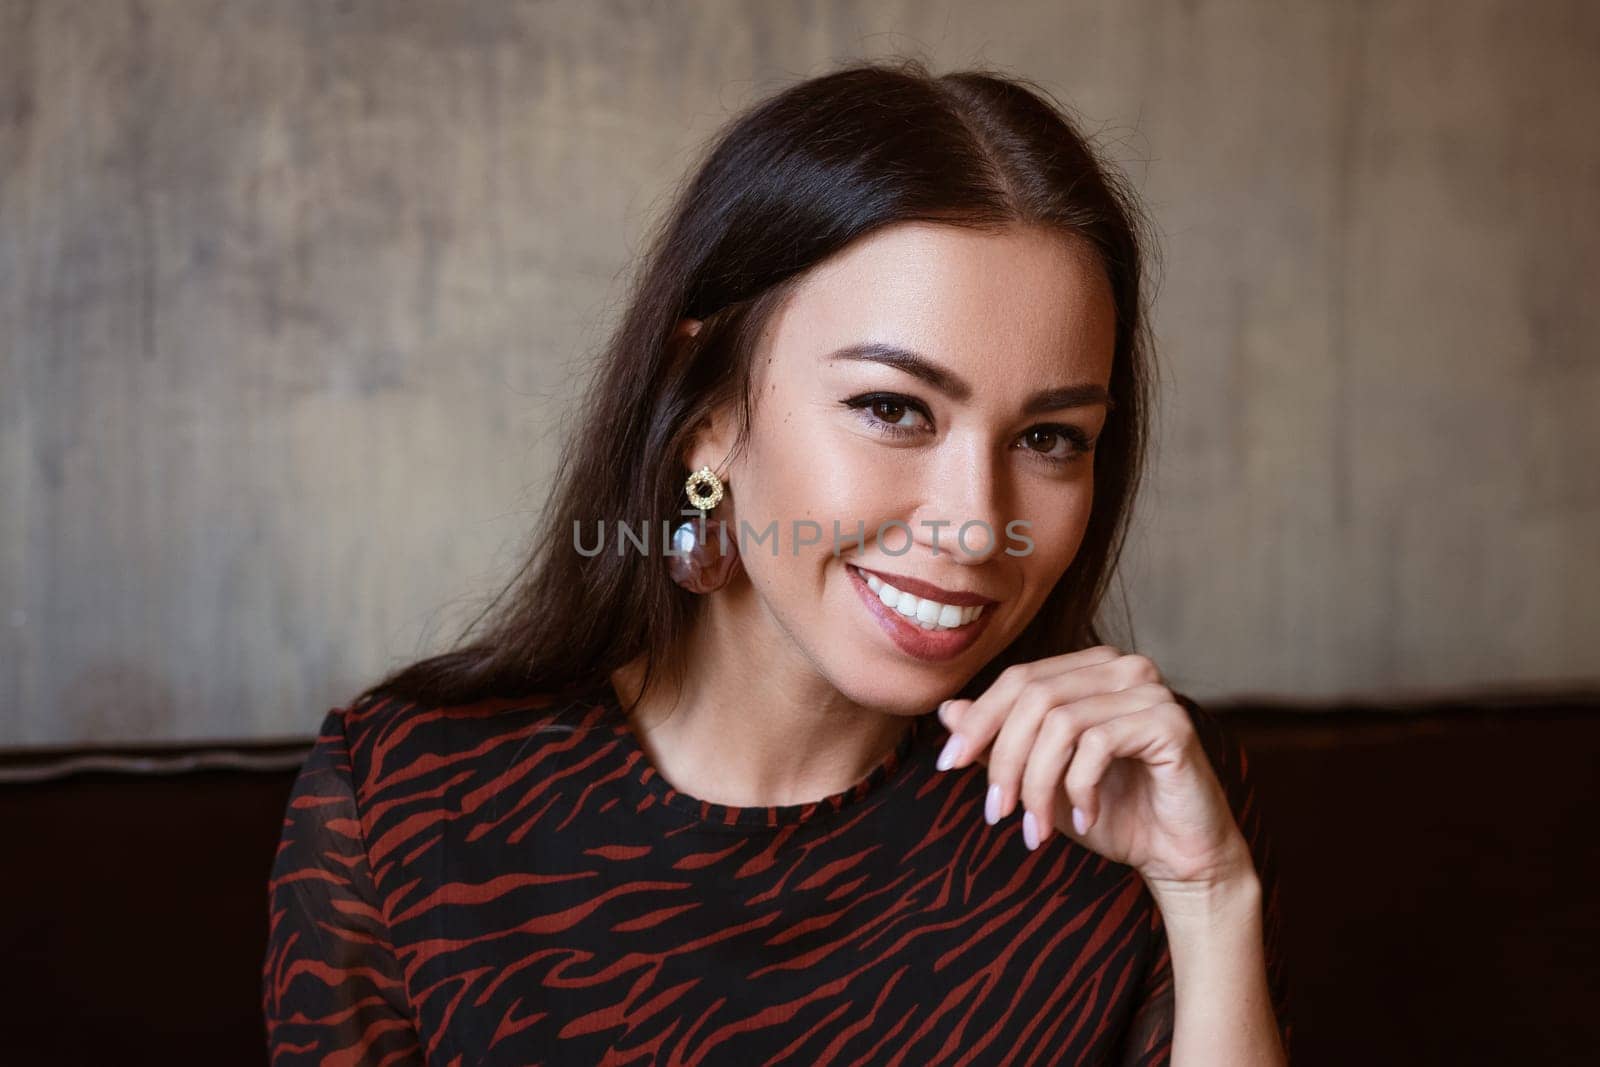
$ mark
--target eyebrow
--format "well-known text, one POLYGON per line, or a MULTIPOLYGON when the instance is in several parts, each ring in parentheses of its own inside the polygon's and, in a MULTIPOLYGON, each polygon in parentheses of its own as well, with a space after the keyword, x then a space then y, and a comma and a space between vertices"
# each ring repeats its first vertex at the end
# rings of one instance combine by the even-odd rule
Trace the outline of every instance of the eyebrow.
MULTIPOLYGON (((876 362, 898 369, 915 377, 955 400, 963 402, 972 396, 972 387, 963 379, 918 352, 886 342, 861 342, 837 349, 826 357, 828 361, 857 361, 876 362)), ((1116 405, 1107 390, 1096 383, 1084 383, 1037 391, 1023 403, 1023 413, 1030 415, 1079 406, 1104 405, 1109 413, 1116 405)))

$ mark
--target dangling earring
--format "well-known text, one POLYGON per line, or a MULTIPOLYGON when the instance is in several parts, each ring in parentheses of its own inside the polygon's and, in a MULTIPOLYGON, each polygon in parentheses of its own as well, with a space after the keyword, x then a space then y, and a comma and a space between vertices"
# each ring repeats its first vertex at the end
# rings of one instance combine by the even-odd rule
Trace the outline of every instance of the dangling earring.
MULTIPOLYGON (((725 586, 740 561, 736 541, 725 529, 721 519, 708 518, 703 514, 680 524, 673 533, 672 551, 668 556, 668 570, 673 580, 682 587, 698 594, 708 593, 725 586)), ((684 486, 690 505, 704 512, 716 507, 724 497, 724 485, 708 467, 703 466, 688 477, 684 486)))

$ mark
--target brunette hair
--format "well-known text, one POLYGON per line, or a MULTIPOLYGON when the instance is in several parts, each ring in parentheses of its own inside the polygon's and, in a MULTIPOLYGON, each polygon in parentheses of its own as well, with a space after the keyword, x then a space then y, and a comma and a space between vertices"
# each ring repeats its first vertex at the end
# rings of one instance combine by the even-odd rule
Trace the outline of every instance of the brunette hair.
POLYGON ((356 699, 391 697, 435 704, 583 689, 646 653, 646 676, 668 663, 700 600, 672 582, 660 554, 635 551, 584 555, 574 550, 572 530, 624 522, 655 532, 682 520, 685 447, 703 417, 724 401, 737 401, 741 432, 748 426, 750 365, 767 321, 805 272, 881 226, 915 219, 988 230, 1020 224, 1053 227, 1089 242, 1108 275, 1116 309, 1115 351, 1109 389, 1114 404, 1095 447, 1093 509, 1076 557, 1024 632, 970 681, 963 695, 976 695, 1007 665, 1102 643, 1095 621, 1122 548, 1145 456, 1152 372, 1143 279, 1146 222, 1128 183, 1096 151, 1048 93, 1029 80, 976 69, 933 76, 920 58, 849 64, 795 84, 753 106, 724 128, 649 239, 620 322, 600 355, 574 430, 568 433, 525 563, 450 649, 395 671, 356 699), (704 321, 699 333, 685 344, 674 340, 675 327, 685 317, 704 321))

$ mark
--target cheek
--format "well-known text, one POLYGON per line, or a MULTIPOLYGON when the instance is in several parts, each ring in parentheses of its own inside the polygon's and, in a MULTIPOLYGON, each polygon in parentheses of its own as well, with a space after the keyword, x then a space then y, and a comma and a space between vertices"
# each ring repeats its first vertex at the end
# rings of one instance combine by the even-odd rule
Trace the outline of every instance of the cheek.
POLYGON ((1017 558, 1029 575, 1029 585, 1037 591, 1041 586, 1046 592, 1075 559, 1088 525, 1093 505, 1093 478, 1090 472, 1069 485, 1036 495, 1021 508, 1018 516, 1031 524, 1021 531, 1033 541, 1031 553, 1017 558))
MULTIPOLYGON (((745 491, 738 494, 738 518, 759 531, 776 521, 782 559, 832 557, 834 522, 841 529, 842 555, 855 551, 854 543, 845 539, 863 522, 868 541, 880 520, 895 513, 894 486, 907 484, 902 467, 892 462, 892 453, 841 430, 827 413, 802 409, 780 415, 768 424, 753 426, 742 474, 745 491), (793 541, 795 520, 811 520, 821 529, 820 542, 796 547, 793 541)), ((759 551, 771 555, 764 545, 759 551)), ((805 536, 816 536, 813 528, 805 536)))

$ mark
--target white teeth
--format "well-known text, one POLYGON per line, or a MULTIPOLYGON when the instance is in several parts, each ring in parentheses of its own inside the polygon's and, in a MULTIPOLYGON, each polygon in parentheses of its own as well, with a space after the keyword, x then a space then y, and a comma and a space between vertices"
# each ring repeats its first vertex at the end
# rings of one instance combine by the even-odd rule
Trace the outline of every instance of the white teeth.
POLYGON ((910 593, 899 590, 875 575, 862 572, 870 589, 877 594, 881 602, 924 629, 934 630, 958 628, 975 620, 983 610, 983 605, 957 606, 917 597, 910 593))

